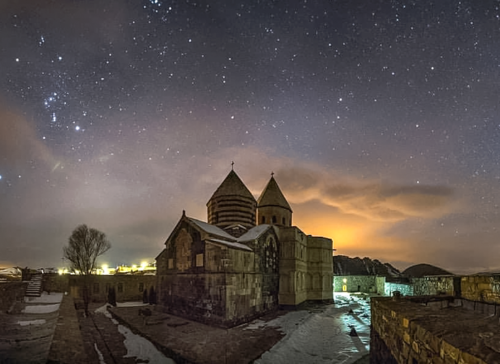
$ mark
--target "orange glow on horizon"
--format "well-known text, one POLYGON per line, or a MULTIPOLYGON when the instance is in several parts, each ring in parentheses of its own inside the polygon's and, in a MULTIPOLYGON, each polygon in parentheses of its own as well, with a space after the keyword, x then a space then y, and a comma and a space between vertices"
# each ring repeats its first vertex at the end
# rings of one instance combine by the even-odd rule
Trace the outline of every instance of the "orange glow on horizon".
POLYGON ((364 218, 352 215, 343 214, 331 207, 317 203, 313 204, 311 203, 303 204, 295 210, 302 212, 294 215, 294 224, 298 227, 306 234, 330 238, 333 240, 335 249, 355 248, 361 248, 369 243, 370 237, 374 232, 374 227, 379 223, 371 223, 364 218))
POLYGON ((318 201, 314 203, 306 203, 299 206, 294 206, 295 211, 293 224, 299 228, 306 234, 316 236, 321 236, 333 239, 333 248, 336 249, 334 255, 345 255, 351 257, 368 257, 386 262, 393 261, 409 261, 413 258, 405 247, 405 243, 399 239, 394 237, 384 236, 384 231, 393 224, 388 222, 373 221, 361 216, 346 214, 332 207, 325 205, 318 201))

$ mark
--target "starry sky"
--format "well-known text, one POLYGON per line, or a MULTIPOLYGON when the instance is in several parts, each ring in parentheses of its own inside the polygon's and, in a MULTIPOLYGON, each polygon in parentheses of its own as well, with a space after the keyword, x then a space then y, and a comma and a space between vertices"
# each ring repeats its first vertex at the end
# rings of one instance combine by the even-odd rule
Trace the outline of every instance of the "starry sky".
POLYGON ((119 0, 47 0, 3 1, 0 5, 0 266, 62 267, 62 249, 75 226, 84 223, 105 232, 113 246, 99 261, 113 266, 154 260, 182 213, 206 221, 206 202, 234 165, 234 169, 257 198, 273 174, 294 210, 294 224, 308 234, 332 237, 337 254, 375 258, 403 269, 415 263, 430 263, 460 274, 500 269, 499 255, 500 111, 500 1, 331 0, 327 1, 119 0))

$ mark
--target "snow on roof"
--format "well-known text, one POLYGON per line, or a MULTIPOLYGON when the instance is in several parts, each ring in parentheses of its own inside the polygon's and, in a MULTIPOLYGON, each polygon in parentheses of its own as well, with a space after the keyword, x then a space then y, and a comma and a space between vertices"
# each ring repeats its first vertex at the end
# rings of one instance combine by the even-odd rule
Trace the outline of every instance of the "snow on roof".
POLYGON ((0 269, 0 275, 20 275, 21 273, 20 269, 16 268, 6 268, 4 269, 0 269))
POLYGON ((216 243, 216 244, 220 244, 233 248, 240 249, 248 251, 253 251, 251 248, 246 245, 234 242, 230 242, 218 239, 209 239, 206 241, 216 243))
POLYGON ((261 236, 264 232, 268 230, 271 225, 266 224, 262 224, 254 227, 237 239, 239 242, 243 242, 252 240, 256 239, 261 236))
POLYGON ((217 235, 231 240, 236 241, 236 239, 220 228, 216 226, 207 223, 193 218, 188 218, 189 220, 195 224, 204 231, 210 234, 217 235))
POLYGON ((215 238, 210 238, 209 241, 222 244, 231 247, 245 250, 252 251, 252 249, 246 245, 240 243, 250 241, 258 238, 266 231, 271 227, 271 225, 265 224, 259 225, 252 228, 240 237, 236 238, 232 236, 225 231, 218 227, 196 219, 187 217, 188 219, 208 234, 216 236, 221 237, 229 241, 215 238))

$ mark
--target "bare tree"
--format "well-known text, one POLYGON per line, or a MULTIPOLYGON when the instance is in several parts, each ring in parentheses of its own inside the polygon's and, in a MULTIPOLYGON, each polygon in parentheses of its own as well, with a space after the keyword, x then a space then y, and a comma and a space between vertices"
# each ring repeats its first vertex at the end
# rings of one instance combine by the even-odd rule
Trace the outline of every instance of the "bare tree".
POLYGON ((106 235, 98 230, 92 228, 88 228, 87 225, 83 224, 74 229, 69 239, 67 246, 63 247, 63 255, 70 263, 70 269, 77 272, 83 276, 83 280, 82 291, 84 304, 85 314, 88 315, 88 305, 90 300, 89 281, 90 276, 96 267, 96 261, 99 256, 103 254, 111 248, 110 242, 106 239, 106 235))

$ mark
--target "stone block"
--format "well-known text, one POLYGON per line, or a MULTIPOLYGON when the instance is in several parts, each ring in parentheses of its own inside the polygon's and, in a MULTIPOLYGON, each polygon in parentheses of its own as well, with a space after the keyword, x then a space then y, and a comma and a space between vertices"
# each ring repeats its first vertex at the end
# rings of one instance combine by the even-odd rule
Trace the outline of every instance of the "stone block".
POLYGON ((411 340, 409 333, 405 332, 403 336, 403 339, 405 343, 410 344, 411 340))
POLYGON ((476 357, 465 352, 460 352, 460 354, 458 362, 460 364, 484 364, 486 363, 482 360, 476 357))
POLYGON ((444 364, 444 360, 442 359, 438 356, 433 356, 431 360, 427 362, 429 362, 433 364, 444 364))
POLYGON ((431 334, 430 332, 426 332, 426 333, 424 337, 425 348, 433 353, 433 355, 439 356, 441 341, 439 338, 431 334))
POLYGON ((458 362, 460 351, 456 348, 444 340, 442 340, 441 345, 441 350, 443 351, 443 355, 441 357, 445 356, 444 357, 444 358, 449 357, 454 361, 452 362, 458 362))
POLYGON ((404 343, 403 345, 402 352, 401 350, 403 357, 407 358, 409 355, 410 350, 410 346, 409 343, 404 343))
POLYGON ((419 343, 415 340, 412 343, 412 349, 416 354, 420 353, 419 343))

